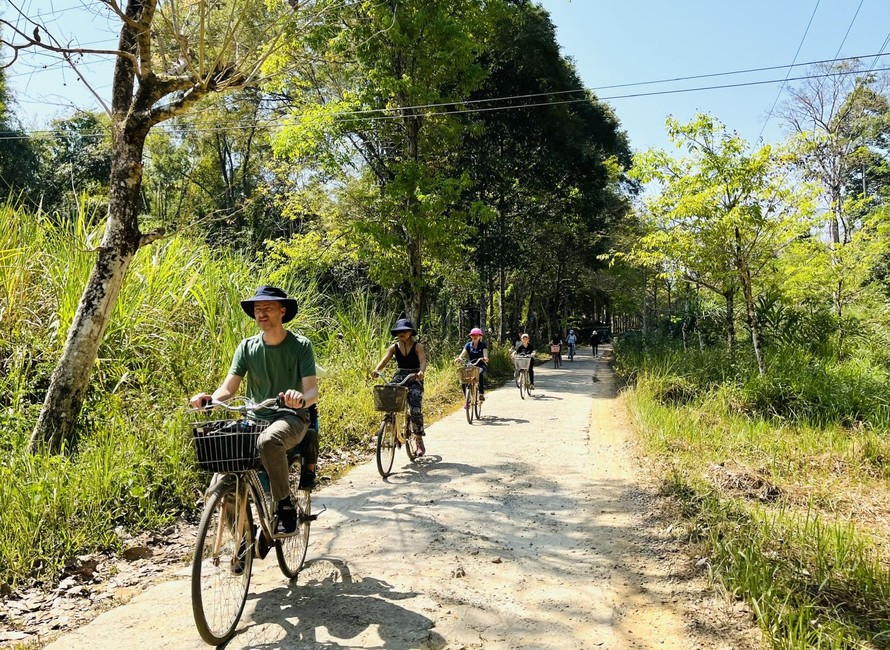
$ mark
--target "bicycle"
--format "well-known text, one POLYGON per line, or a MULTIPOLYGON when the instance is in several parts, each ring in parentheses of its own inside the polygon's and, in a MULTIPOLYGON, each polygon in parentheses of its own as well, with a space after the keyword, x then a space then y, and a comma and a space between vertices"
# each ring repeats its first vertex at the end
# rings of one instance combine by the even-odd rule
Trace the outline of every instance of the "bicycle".
POLYGON ((576 348, 575 344, 570 343, 569 345, 568 343, 568 357, 570 362, 572 362, 575 355, 576 348))
POLYGON ((374 385, 374 402, 375 410, 385 412, 384 418, 379 427, 376 442, 376 458, 378 471, 384 479, 391 474, 396 449, 404 445, 410 461, 414 462, 418 455, 418 446, 407 398, 408 390, 404 385, 416 377, 416 373, 411 373, 398 383, 390 382, 374 385), (404 418, 404 426, 400 423, 399 418, 404 418))
POLYGON ((529 374, 529 369, 532 357, 529 355, 517 355, 513 357, 515 372, 515 381, 520 393, 521 398, 525 399, 526 394, 531 396, 531 384, 529 374))
POLYGON ((552 356, 553 367, 557 368, 561 367, 561 345, 554 344, 550 346, 551 357, 552 356))
POLYGON ((290 471, 288 479, 292 500, 297 510, 298 526, 294 534, 278 535, 274 533, 276 522, 267 476, 259 463, 256 443, 259 434, 271 423, 256 416, 258 409, 295 413, 292 409, 281 407, 275 397, 258 404, 246 398, 236 398, 244 403, 239 405, 213 400, 207 405, 240 414, 238 419, 193 422, 192 427, 198 466, 215 474, 205 494, 206 498, 198 529, 191 578, 192 609, 197 629, 202 639, 210 645, 222 645, 234 635, 246 601, 255 553, 263 559, 274 546, 280 570, 289 580, 295 579, 302 568, 307 553, 310 525, 319 516, 311 513, 311 491, 299 489, 300 465, 299 445, 288 453, 290 471))
POLYGON ((459 369, 461 383, 465 401, 464 407, 468 423, 472 424, 474 417, 481 420, 482 404, 478 391, 480 370, 478 364, 482 359, 478 359, 475 361, 467 361, 464 366, 459 369))

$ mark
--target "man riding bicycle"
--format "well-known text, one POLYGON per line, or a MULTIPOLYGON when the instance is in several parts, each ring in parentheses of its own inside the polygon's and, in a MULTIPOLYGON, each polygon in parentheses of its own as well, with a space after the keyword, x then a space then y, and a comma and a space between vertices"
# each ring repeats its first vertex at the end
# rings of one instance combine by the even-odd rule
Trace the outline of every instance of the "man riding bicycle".
POLYGON ((255 320, 261 331, 258 335, 241 340, 234 354, 228 374, 223 382, 212 394, 198 393, 189 400, 194 408, 205 407, 211 400, 224 401, 236 395, 245 376, 247 397, 255 403, 277 396, 289 408, 296 409, 297 413, 262 413, 262 418, 273 421, 257 438, 257 447, 261 461, 268 475, 273 500, 277 505, 275 534, 290 534, 296 531, 298 522, 296 510, 290 498, 287 451, 300 444, 305 470, 301 471, 299 489, 310 489, 314 487, 318 447, 318 431, 309 427, 314 414, 318 393, 314 352, 310 340, 284 328, 283 324, 291 321, 297 313, 297 303, 281 289, 273 286, 260 286, 254 296, 240 302, 243 311, 255 320))
POLYGON ((567 343, 569 354, 570 359, 575 356, 575 352, 577 340, 574 329, 570 329, 567 339, 567 343))

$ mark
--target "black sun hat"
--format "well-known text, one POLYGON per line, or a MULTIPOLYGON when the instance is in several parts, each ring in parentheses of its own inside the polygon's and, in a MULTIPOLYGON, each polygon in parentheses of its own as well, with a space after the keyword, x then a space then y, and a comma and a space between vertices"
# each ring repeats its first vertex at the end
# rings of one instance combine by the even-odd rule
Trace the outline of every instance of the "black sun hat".
POLYGON ((394 327, 390 330, 392 335, 396 335, 400 332, 406 331, 410 331, 414 335, 418 334, 412 323, 408 318, 402 318, 398 319, 394 327))
POLYGON ((277 287, 266 285, 257 288, 255 295, 240 302, 242 308, 247 315, 254 319, 254 303, 261 301, 277 301, 282 303, 285 308, 285 313, 282 319, 282 323, 290 322, 295 316, 298 310, 296 300, 289 298, 283 290, 277 287))

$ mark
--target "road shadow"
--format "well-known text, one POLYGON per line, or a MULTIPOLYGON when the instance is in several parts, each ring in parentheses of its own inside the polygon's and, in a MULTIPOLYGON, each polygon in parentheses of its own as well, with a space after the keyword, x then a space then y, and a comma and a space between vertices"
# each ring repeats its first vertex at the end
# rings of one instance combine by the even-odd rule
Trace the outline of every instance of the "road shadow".
POLYGON ((530 420, 518 418, 509 418, 490 415, 491 416, 484 416, 478 420, 479 424, 495 426, 507 426, 515 424, 528 424, 530 420))
POLYGON ((253 611, 247 627, 238 633, 225 647, 231 650, 238 648, 264 649, 329 648, 354 648, 358 637, 364 638, 358 647, 373 647, 394 650, 407 650, 420 647, 438 650, 447 646, 445 639, 433 630, 435 623, 429 618, 400 605, 398 601, 409 601, 422 596, 414 591, 399 591, 384 580, 369 576, 354 576, 346 562, 336 557, 320 557, 307 562, 297 581, 252 597, 253 611))

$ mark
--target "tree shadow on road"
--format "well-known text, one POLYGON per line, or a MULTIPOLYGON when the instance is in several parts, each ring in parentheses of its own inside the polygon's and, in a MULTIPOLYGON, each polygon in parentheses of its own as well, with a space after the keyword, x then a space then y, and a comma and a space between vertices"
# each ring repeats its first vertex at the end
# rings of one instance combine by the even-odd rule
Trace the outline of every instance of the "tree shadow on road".
POLYGON ((446 647, 446 640, 433 630, 435 624, 430 618, 399 605, 396 601, 407 601, 421 597, 419 593, 398 591, 384 580, 367 576, 354 576, 346 562, 335 557, 320 557, 307 562, 297 582, 254 596, 255 604, 251 621, 246 629, 236 635, 226 647, 232 650, 236 648, 269 649, 374 647, 395 650, 418 648, 437 650, 446 647))
POLYGON ((468 464, 449 462, 443 462, 442 456, 435 454, 428 454, 395 470, 384 482, 391 485, 397 485, 407 483, 448 483, 458 477, 484 473, 483 469, 468 464))
POLYGON ((480 424, 496 426, 508 426, 514 424, 528 424, 530 420, 517 418, 509 418, 487 415, 477 420, 480 424))

